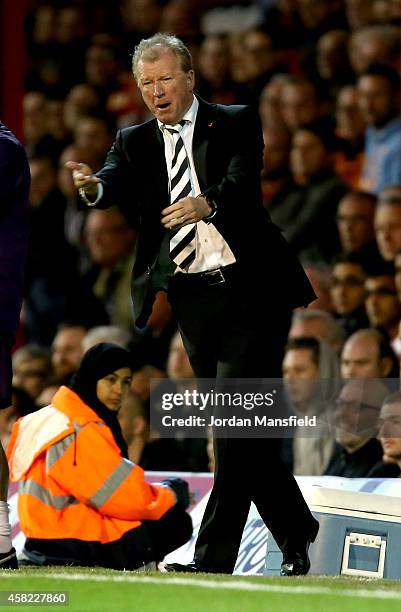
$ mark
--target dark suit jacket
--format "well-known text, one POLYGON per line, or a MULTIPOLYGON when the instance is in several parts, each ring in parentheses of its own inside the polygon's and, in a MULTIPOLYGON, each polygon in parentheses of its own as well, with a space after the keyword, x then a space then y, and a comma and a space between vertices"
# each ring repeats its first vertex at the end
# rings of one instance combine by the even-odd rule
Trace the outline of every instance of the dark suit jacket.
MULTIPOLYGON (((193 154, 195 167, 201 190, 217 203, 218 211, 212 221, 229 245, 245 278, 264 284, 275 305, 293 307, 307 304, 316 297, 298 261, 292 253, 277 227, 271 221, 262 204, 260 175, 262 164, 263 143, 259 117, 250 107, 209 104, 200 99, 193 139, 193 154)), ((161 223, 161 210, 169 205, 168 176, 165 159, 163 137, 155 119, 143 124, 120 130, 103 168, 96 174, 103 182, 104 195, 97 205, 101 209, 118 203, 127 217, 139 223, 136 257, 133 275, 133 301, 135 322, 140 327, 146 324, 153 301, 151 280, 165 231, 161 223)))
POLYGON ((4 124, 0 122, 0 333, 14 334, 17 328, 22 300, 24 276, 28 235, 28 199, 30 180, 29 166, 24 148, 4 124))

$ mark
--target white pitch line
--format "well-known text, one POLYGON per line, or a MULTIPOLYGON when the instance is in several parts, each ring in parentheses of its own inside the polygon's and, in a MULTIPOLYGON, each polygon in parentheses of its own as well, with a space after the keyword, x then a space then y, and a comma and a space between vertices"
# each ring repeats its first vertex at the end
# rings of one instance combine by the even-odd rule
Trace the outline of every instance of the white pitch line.
POLYGON ((292 585, 277 585, 259 584, 242 580, 222 581, 179 577, 161 578, 150 576, 125 573, 121 575, 104 575, 60 573, 39 573, 35 572, 30 575, 22 575, 17 572, 2 574, 8 578, 33 578, 76 581, 111 582, 118 583, 148 583, 161 585, 182 586, 189 586, 212 589, 238 590, 260 592, 283 593, 297 595, 332 595, 336 596, 401 600, 401 591, 393 591, 381 589, 346 589, 339 590, 326 587, 317 587, 292 585))

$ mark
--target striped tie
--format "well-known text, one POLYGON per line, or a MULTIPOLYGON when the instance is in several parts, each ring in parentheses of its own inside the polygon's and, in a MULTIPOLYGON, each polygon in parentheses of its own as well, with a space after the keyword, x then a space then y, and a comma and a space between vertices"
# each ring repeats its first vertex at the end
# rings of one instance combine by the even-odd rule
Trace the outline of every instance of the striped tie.
MULTIPOLYGON (((170 203, 172 204, 185 197, 192 195, 192 189, 189 163, 183 140, 179 132, 185 122, 180 122, 180 128, 167 128, 174 138, 177 137, 174 153, 171 165, 170 203)), ((194 260, 196 253, 195 239, 196 231, 196 224, 192 223, 184 226, 174 233, 170 240, 170 258, 183 270, 187 269, 194 260)))

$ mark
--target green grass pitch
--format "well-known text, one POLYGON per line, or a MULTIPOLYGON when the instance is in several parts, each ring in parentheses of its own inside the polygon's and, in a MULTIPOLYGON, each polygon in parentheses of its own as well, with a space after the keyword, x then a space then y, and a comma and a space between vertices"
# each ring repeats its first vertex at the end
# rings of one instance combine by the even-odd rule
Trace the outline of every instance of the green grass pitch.
POLYGON ((26 568, 19 571, 0 571, 0 590, 18 592, 69 591, 69 605, 33 606, 14 605, 0 606, 0 610, 5 609, 33 610, 33 608, 47 610, 53 609, 73 611, 187 612, 320 612, 401 612, 401 581, 371 580, 346 577, 310 577, 288 578, 248 577, 196 574, 169 574, 134 572, 118 572, 101 569, 75 568, 55 568, 37 569, 26 568))

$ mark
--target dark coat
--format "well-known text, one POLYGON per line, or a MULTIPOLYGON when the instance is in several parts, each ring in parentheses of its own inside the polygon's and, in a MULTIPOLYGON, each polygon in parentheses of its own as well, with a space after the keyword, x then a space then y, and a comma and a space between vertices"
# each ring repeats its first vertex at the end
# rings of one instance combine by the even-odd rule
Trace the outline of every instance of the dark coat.
MULTIPOLYGON (((209 104, 200 99, 193 140, 193 158, 201 191, 216 202, 218 211, 212 221, 232 250, 245 279, 265 284, 266 290, 275 303, 287 307, 306 305, 316 297, 304 272, 276 226, 271 221, 267 212, 262 205, 260 174, 262 166, 263 141, 259 117, 250 107, 209 104)), ((104 166, 96 175, 102 179, 104 194, 97 206, 103 209, 117 203, 128 218, 140 223, 136 249, 136 259, 133 274, 133 300, 135 321, 139 327, 145 325, 153 302, 151 281, 165 230, 161 223, 161 210, 170 204, 168 189, 168 174, 165 160, 163 139, 156 118, 146 123, 120 130, 104 166)))
POLYGON ((0 122, 0 334, 14 334, 17 328, 22 300, 24 276, 28 235, 28 201, 30 182, 30 175, 28 161, 23 147, 12 133, 4 124, 0 122))

